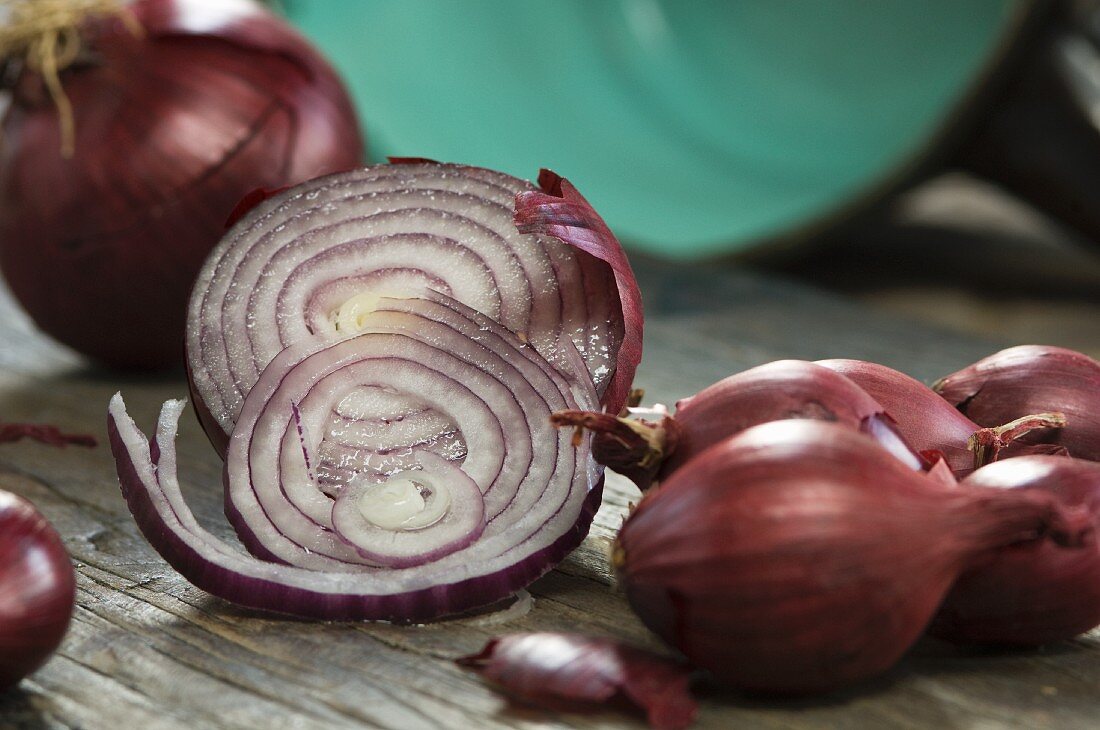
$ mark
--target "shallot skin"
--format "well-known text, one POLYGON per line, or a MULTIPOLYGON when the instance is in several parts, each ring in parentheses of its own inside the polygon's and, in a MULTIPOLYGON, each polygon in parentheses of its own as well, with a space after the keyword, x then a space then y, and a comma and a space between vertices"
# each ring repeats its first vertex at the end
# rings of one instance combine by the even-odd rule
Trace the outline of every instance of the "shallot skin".
POLYGON ((570 634, 546 632, 508 635, 491 639, 480 653, 455 660, 461 666, 472 668, 516 697, 536 705, 557 709, 588 709, 621 697, 645 711, 650 725, 658 730, 678 730, 688 727, 695 718, 697 708, 688 688, 692 670, 683 664, 638 648, 609 639, 570 634))
MULTIPOLYGON (((929 630, 934 635, 954 642, 1030 646, 1070 639, 1100 625, 1100 544, 1095 541, 1080 548, 1063 548, 1044 540, 1004 547, 991 561, 966 573, 955 583, 929 630)), ((1026 456, 982 467, 964 481, 964 485, 989 489, 1042 491, 1056 496, 1068 505, 1087 509, 1095 526, 1100 530, 1100 463, 1055 456, 1026 456)))
POLYGON ((1064 428, 1036 431, 1023 440, 1063 446, 1073 456, 1095 461, 1100 460, 1100 362, 1073 350, 1053 346, 1023 345, 1002 350, 937 381, 932 387, 939 395, 969 418, 983 426, 992 426, 1038 411, 1059 411, 1065 414, 1067 423, 1064 428))
POLYGON ((948 491, 910 470, 866 436, 837 424, 790 420, 759 425, 712 447, 673 473, 660 487, 647 493, 622 527, 613 557, 629 601, 646 625, 725 685, 750 691, 795 694, 832 690, 879 674, 892 667, 920 636, 956 577, 999 547, 1053 531, 1069 541, 1082 540, 1080 515, 1067 515, 1052 495, 959 487, 948 491))
POLYGON ((71 562, 56 531, 29 501, 0 489, 0 691, 15 684, 42 665, 59 646, 70 622, 75 598, 75 573, 71 562))

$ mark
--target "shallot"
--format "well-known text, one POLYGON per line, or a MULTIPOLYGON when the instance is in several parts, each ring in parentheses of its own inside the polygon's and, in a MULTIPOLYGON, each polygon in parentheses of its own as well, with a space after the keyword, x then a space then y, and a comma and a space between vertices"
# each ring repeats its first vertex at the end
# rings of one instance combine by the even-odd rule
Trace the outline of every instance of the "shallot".
MULTIPOLYGON (((1100 542, 1095 541, 1083 548, 1067 549, 1044 540, 1005 546, 991 560, 961 575, 947 596, 930 629, 934 635, 957 642, 1032 646, 1072 638, 1100 624, 1100 542)), ((1100 530, 1100 463, 1054 456, 1026 456, 982 467, 962 482, 964 486, 1018 492, 1031 491, 1053 495, 1067 505, 1087 510, 1095 527, 1100 530)))
POLYGON ((678 469, 657 489, 648 491, 621 529, 612 558, 632 607, 651 629, 727 686, 764 692, 800 693, 830 690, 878 675, 893 666, 922 633, 955 580, 1008 545, 1038 540, 1048 535, 1064 544, 1079 544, 1089 538, 1092 527, 1084 514, 1064 507, 1054 495, 1030 490, 995 490, 961 485, 952 489, 935 488, 863 434, 838 424, 790 419, 756 426, 713 446, 678 469))
POLYGON ((593 454, 599 462, 630 478, 644 491, 654 480, 664 478, 714 444, 749 427, 770 421, 788 419, 812 419, 838 422, 869 434, 911 468, 920 469, 923 462, 906 444, 882 406, 850 380, 820 365, 799 360, 782 360, 765 364, 728 377, 677 403, 674 416, 664 416, 657 422, 619 417, 612 414, 571 411, 554 413, 555 426, 587 429, 593 432, 593 454))
POLYGON ((1084 354, 1060 347, 1025 345, 1002 350, 936 382, 932 388, 969 418, 985 427, 1009 421, 1031 413, 1056 410, 1065 414, 1066 424, 1062 428, 1037 430, 1024 437, 1025 441, 1063 447, 1073 456, 1100 462, 1100 363, 1084 354))
POLYGON ((1046 412, 1029 411, 1002 422, 983 427, 952 408, 929 387, 908 375, 880 364, 851 359, 832 359, 817 362, 849 378, 881 404, 907 442, 924 454, 941 453, 956 476, 963 477, 982 465, 1004 457, 1035 453, 1050 453, 1049 447, 1033 447, 1015 440, 1035 429, 1056 429, 1065 425, 1066 418, 1056 407, 1046 412))

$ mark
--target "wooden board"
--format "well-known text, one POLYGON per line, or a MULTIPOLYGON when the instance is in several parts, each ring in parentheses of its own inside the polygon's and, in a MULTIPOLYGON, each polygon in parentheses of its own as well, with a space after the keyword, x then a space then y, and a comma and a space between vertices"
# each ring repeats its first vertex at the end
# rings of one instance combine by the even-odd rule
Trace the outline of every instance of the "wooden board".
MULTIPOLYGON (((608 711, 590 715, 551 713, 511 705, 451 660, 477 650, 497 632, 568 629, 615 637, 659 648, 616 591, 605 555, 611 538, 636 490, 614 476, 591 536, 563 565, 530 587, 535 606, 526 616, 501 625, 486 617, 409 628, 380 624, 320 624, 264 617, 222 602, 187 584, 142 540, 120 496, 108 448, 58 450, 34 444, 0 445, 0 487, 31 498, 61 532, 78 570, 78 601, 72 627, 59 653, 45 667, 0 697, 0 728, 344 728, 640 727, 640 720, 608 711)), ((636 264, 647 300, 646 358, 637 379, 652 401, 671 403, 730 373, 777 358, 854 357, 878 360, 929 380, 995 350, 999 343, 976 341, 886 316, 786 281, 712 267, 670 266, 642 260, 636 264)), ((962 651, 926 640, 887 678, 849 693, 796 702, 766 701, 705 689, 698 727, 807 728, 1087 728, 1100 724, 1100 632, 1035 652, 962 651)), ((140 378, 96 370, 35 334, 6 297, 0 299, 0 419, 52 423, 105 438, 105 408, 111 393, 122 389, 137 423, 151 429, 160 401, 187 393, 182 374, 140 378)), ((220 466, 193 419, 187 417, 181 431, 180 458, 187 495, 200 519, 228 536, 221 514, 220 466)))

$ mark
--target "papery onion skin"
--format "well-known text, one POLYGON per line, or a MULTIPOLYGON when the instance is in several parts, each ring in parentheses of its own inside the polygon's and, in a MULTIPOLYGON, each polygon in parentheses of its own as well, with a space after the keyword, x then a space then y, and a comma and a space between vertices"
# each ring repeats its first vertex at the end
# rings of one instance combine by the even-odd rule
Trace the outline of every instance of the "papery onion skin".
MULTIPOLYGON (((877 363, 848 359, 828 359, 817 363, 843 375, 854 382, 883 406, 907 442, 920 452, 940 453, 957 477, 962 478, 981 465, 1001 458, 1036 453, 1036 449, 1016 440, 1030 429, 1059 422, 1062 413, 1029 411, 1028 422, 1006 432, 1002 430, 1012 419, 988 426, 976 423, 953 408, 944 408, 945 402, 929 387, 909 375, 877 363)), ((1047 453, 1046 448, 1037 451, 1047 453)))
MULTIPOLYGON (((542 190, 517 193, 515 204, 515 221, 520 232, 549 235, 589 254, 596 260, 606 263, 612 269, 625 329, 624 338, 615 357, 616 369, 603 400, 604 412, 618 414, 624 406, 631 389, 635 372, 642 356, 644 315, 641 294, 627 256, 611 230, 591 205, 569 181, 551 170, 542 169, 537 180, 542 190)), ((582 264, 593 269, 593 263, 582 257, 582 264)))
POLYGON ((69 625, 75 601, 75 572, 58 533, 29 501, 0 489, 0 691, 15 684, 42 665, 60 645, 69 625))
POLYGON ((36 74, 24 70, 14 84, 12 101, 3 119, 4 144, 0 153, 0 269, 18 300, 44 332, 98 361, 124 368, 161 368, 178 363, 189 288, 206 254, 220 238, 226 217, 242 195, 259 186, 275 187, 361 164, 363 144, 353 107, 333 69, 297 33, 258 4, 215 0, 139 0, 130 7, 146 33, 136 39, 116 17, 93 21, 80 31, 90 54, 59 74, 75 117, 75 155, 70 161, 61 157, 58 111, 36 74))
POLYGON ((613 417, 609 414, 559 413, 554 415, 555 425, 585 428, 594 431, 593 452, 597 460, 631 479, 642 490, 648 489, 653 481, 663 479, 709 447, 749 427, 776 420, 811 419, 842 423, 854 429, 871 433, 898 457, 915 468, 923 466, 922 461, 904 442, 882 406, 853 382, 832 370, 810 362, 780 359, 730 376, 677 403, 674 416, 652 422, 613 417))
POLYGON ((1036 431, 1023 437, 1024 441, 1062 446, 1074 457, 1100 461, 1100 362, 1079 352, 1055 346, 1025 345, 1002 350, 936 382, 932 389, 966 416, 982 426, 991 426, 1010 421, 1030 413, 1057 411, 1065 413, 1067 424, 1062 428, 1036 431))
POLYGON ((959 487, 948 491, 905 467, 867 437, 839 424, 791 419, 757 426, 711 447, 676 471, 657 489, 648 492, 622 526, 613 557, 628 600, 646 625, 725 685, 751 691, 792 694, 827 691, 878 675, 893 666, 921 634, 956 577, 1003 546, 1049 533, 1074 545, 1090 537, 1091 527, 1080 513, 1066 511, 1052 495, 959 487))
POLYGON ((638 648, 608 639, 569 634, 550 632, 507 635, 490 640, 480 653, 455 660, 459 665, 473 669, 511 695, 523 701, 552 709, 591 709, 621 696, 646 712, 650 726, 659 730, 678 730, 688 727, 695 718, 697 707, 688 689, 692 671, 683 664, 638 648))
MULTIPOLYGON (((1100 542, 1094 541, 1080 548, 1064 548, 1044 540, 1008 546, 998 551, 992 560, 962 575, 947 596, 931 626, 929 633, 952 642, 1031 646, 1071 639, 1100 625, 1100 542)), ((1007 490, 1032 490, 1055 495, 1068 506, 1087 509, 1096 529, 1100 529, 1100 463, 1054 456, 1025 456, 983 467, 963 481, 963 486, 1007 490)))

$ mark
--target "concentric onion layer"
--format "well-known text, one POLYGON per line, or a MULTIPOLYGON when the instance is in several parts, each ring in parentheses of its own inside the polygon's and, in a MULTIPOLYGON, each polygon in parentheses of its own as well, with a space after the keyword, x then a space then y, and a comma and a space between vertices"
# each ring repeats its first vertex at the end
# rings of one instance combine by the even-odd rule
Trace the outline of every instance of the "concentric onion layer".
MULTIPOLYGON (((571 381, 501 325, 444 295, 428 293, 427 298, 382 300, 363 319, 363 334, 334 343, 316 337, 287 349, 270 363, 244 401, 225 464, 227 514, 253 557, 238 552, 200 527, 183 501, 176 479, 174 435, 182 402, 166 403, 152 450, 126 412, 120 395, 111 400, 109 427, 123 492, 145 536, 178 571, 205 590, 239 604, 292 614, 333 619, 423 620, 496 602, 548 570, 583 539, 599 502, 603 477, 591 459, 587 439, 576 449, 549 424, 551 411, 597 403, 591 380, 571 381), (457 430, 468 450, 453 460, 432 451, 409 450, 412 471, 395 476, 418 506, 372 493, 370 483, 393 486, 387 477, 363 468, 323 486, 317 478, 317 455, 330 437, 334 417, 359 423, 356 407, 379 397, 401 411, 403 395, 414 412, 437 414, 436 424, 457 430), (425 475, 410 493, 418 467, 425 475), (406 521, 402 509, 415 510, 406 521)), ((569 338, 557 347, 567 362, 581 360, 569 338)))
MULTIPOLYGON (((577 366, 559 345, 569 339, 601 395, 615 379, 614 400, 603 405, 618 411, 623 379, 629 384, 638 358, 620 367, 617 356, 627 338, 630 352, 640 354, 640 308, 630 307, 630 324, 623 302, 638 303, 637 288, 619 244, 600 221, 599 247, 570 245, 567 234, 554 231, 521 233, 515 223, 517 195, 537 192, 530 183, 490 170, 422 161, 372 167, 313 180, 279 194, 248 212, 220 243, 198 277, 190 305, 187 338, 187 360, 196 406, 211 441, 221 450, 239 415, 245 398, 266 366, 285 348, 320 337, 332 341, 349 335, 341 308, 359 296, 410 296, 429 290, 445 294, 504 325, 564 373, 577 366)), ((566 205, 586 210, 589 222, 600 220, 582 198, 566 205)))

